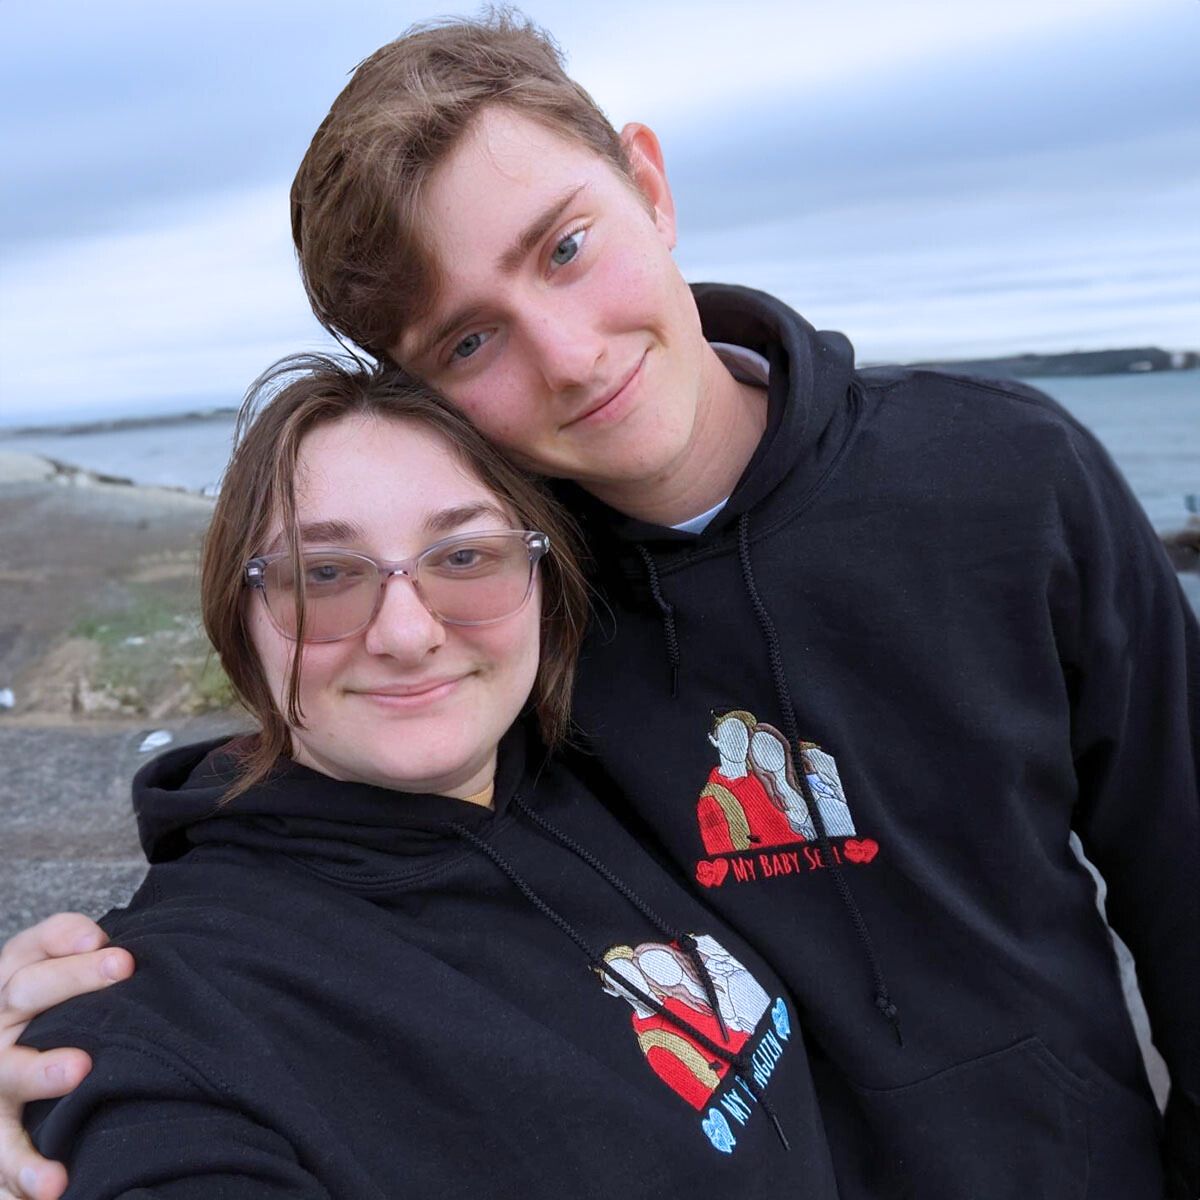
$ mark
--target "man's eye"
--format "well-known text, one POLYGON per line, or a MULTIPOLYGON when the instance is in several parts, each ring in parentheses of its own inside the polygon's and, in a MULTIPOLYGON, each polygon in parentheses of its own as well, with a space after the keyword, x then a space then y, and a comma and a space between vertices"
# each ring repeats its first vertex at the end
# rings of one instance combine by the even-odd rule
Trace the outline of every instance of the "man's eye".
POLYGON ((565 265, 574 259, 581 250, 586 234, 585 230, 579 230, 563 237, 556 245, 550 256, 552 263, 556 266, 565 265))
POLYGON ((454 347, 450 356, 455 359, 467 359, 476 353, 486 342, 490 335, 482 332, 474 332, 461 339, 454 347))

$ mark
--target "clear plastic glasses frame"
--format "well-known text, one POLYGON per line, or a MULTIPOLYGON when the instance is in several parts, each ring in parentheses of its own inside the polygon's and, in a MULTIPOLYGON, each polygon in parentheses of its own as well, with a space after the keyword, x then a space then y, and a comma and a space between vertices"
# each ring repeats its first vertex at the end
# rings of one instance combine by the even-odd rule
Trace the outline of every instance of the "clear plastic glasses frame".
MULTIPOLYGON (((537 563, 549 550, 549 537, 542 532, 519 530, 486 531, 457 534, 434 543, 408 560, 380 561, 362 553, 336 548, 302 548, 300 558, 304 575, 304 643, 333 642, 352 637, 369 627, 378 615, 388 581, 397 575, 405 577, 428 612, 445 625, 480 626, 500 622, 520 610, 532 592, 537 563)), ((299 617, 290 550, 249 559, 244 569, 245 585, 260 592, 272 623, 284 637, 295 641, 299 617)))

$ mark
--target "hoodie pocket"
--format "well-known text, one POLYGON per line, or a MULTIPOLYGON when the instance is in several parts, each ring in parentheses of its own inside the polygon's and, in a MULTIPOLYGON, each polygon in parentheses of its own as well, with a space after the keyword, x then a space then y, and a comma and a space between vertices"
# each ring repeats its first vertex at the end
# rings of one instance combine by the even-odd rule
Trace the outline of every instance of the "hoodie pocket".
POLYGON ((1031 1037, 1012 1046, 948 1068, 916 1082, 887 1090, 853 1086, 855 1104, 866 1125, 866 1139, 850 1162, 840 1153, 852 1184, 844 1194, 912 1200, 1082 1200, 1088 1194, 1088 1107, 1096 1089, 1064 1066, 1038 1038, 1031 1037))

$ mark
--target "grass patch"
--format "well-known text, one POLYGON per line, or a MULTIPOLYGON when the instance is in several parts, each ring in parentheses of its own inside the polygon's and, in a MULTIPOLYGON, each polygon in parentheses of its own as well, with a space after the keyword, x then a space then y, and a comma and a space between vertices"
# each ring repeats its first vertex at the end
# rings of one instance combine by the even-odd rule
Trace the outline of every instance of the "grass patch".
POLYGON ((69 636, 85 637, 105 647, 131 644, 128 639, 150 638, 156 635, 177 630, 190 618, 181 611, 179 599, 148 588, 133 586, 130 590, 130 603, 126 608, 100 614, 90 614, 79 619, 69 632, 69 636))
POLYGON ((95 672, 89 683, 91 690, 108 698, 123 711, 166 716, 221 710, 237 705, 233 691, 201 627, 193 595, 149 585, 130 584, 124 605, 110 611, 86 615, 75 623, 69 635, 88 639, 99 647, 95 672))
POLYGON ((237 707, 239 703, 228 678, 223 670, 215 653, 211 648, 193 681, 193 690, 199 707, 193 711, 216 711, 237 707))

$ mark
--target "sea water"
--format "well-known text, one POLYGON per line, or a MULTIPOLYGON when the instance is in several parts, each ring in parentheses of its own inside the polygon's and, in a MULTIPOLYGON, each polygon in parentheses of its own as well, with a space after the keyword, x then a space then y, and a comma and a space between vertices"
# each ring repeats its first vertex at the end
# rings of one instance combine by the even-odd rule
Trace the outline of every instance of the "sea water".
MULTIPOLYGON (((1031 381, 1059 401, 1099 438, 1113 456, 1159 532, 1181 528, 1187 520, 1185 496, 1200 495, 1200 370, 1110 376, 1053 378, 1031 381)), ((22 450, 138 483, 212 491, 216 488, 232 448, 234 415, 229 411, 185 419, 163 418, 161 422, 101 428, 97 422, 76 431, 70 427, 25 434, 0 434, 0 449, 22 450)))
POLYGON ((1119 466, 1156 528, 1161 532, 1182 528, 1189 516, 1184 499, 1191 494, 1200 504, 1200 370, 1038 380, 1030 382, 1053 396, 1099 438, 1119 466))
POLYGON ((116 419, 106 427, 103 419, 92 420, 85 426, 40 429, 26 433, 0 431, 0 451, 26 452, 138 484, 169 487, 209 493, 214 493, 232 450, 236 415, 231 411, 187 417, 140 418, 129 426, 116 419))

